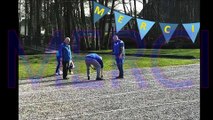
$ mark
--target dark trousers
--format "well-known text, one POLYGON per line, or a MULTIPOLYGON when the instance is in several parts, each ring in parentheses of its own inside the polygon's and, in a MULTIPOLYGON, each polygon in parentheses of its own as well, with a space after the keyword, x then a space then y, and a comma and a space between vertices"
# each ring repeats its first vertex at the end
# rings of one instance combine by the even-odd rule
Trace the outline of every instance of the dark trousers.
POLYGON ((116 62, 119 72, 119 77, 123 77, 123 59, 117 58, 116 57, 116 62))
POLYGON ((63 78, 64 80, 67 76, 68 69, 69 65, 69 61, 62 61, 63 67, 63 78))

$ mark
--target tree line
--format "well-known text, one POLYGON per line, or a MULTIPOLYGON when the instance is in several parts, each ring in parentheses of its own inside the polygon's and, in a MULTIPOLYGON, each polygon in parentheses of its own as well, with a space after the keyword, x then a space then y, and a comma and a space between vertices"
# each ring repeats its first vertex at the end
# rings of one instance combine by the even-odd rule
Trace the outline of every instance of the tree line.
MULTIPOLYGON (((20 19, 20 24, 24 29, 24 33, 22 36, 22 41, 24 45, 29 45, 42 46, 48 44, 49 40, 53 37, 55 32, 60 31, 63 37, 70 36, 73 42, 76 42, 76 38, 73 33, 78 33, 79 31, 83 31, 83 36, 79 38, 82 51, 83 50, 92 50, 109 49, 111 46, 111 37, 113 33, 115 28, 113 11, 117 5, 122 5, 124 13, 133 17, 127 24, 123 29, 136 30, 137 32, 137 27, 136 18, 143 18, 148 20, 152 20, 158 22, 174 22, 178 23, 183 22, 188 22, 199 21, 199 0, 178 0, 172 1, 162 0, 19 0, 19 18, 23 17, 22 22, 20 19), (110 13, 106 15, 94 24, 93 21, 93 2, 91 1, 95 1, 107 7, 111 8, 110 13), (143 8, 141 11, 137 11, 136 6, 140 2, 143 8), (40 33, 45 30, 44 34, 40 33)), ((159 29, 155 28, 157 29, 145 38, 147 41, 160 32, 159 29)))

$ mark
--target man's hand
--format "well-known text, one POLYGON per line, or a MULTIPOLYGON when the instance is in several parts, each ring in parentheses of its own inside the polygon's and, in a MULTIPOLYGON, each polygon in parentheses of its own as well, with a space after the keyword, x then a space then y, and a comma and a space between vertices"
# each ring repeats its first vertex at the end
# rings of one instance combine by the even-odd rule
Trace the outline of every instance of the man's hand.
POLYGON ((96 70, 94 66, 92 64, 91 67, 93 70, 96 70))

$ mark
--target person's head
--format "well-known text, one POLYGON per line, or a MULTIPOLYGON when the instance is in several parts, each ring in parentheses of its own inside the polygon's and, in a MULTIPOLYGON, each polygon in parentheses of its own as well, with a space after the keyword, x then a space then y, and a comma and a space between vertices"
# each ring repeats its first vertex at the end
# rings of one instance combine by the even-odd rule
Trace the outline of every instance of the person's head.
POLYGON ((70 38, 68 37, 66 37, 64 41, 67 45, 68 44, 70 43, 70 38))
POLYGON ((115 41, 119 40, 118 36, 116 35, 113 36, 113 41, 115 41))

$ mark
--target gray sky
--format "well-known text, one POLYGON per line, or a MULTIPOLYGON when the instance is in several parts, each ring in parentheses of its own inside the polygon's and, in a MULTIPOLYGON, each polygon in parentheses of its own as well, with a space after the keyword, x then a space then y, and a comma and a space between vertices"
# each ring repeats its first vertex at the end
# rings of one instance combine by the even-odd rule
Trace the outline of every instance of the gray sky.
MULTIPOLYGON (((119 0, 115 2, 116 8, 115 6, 114 10, 117 10, 123 13, 124 13, 123 5, 121 1, 122 0, 119 0)), ((142 0, 136 0, 136 10, 138 14, 143 8, 142 0), (142 2, 137 2, 140 1, 142 2)), ((88 5, 87 7, 88 3, 87 1, 85 4, 85 11, 86 15, 87 15, 91 14, 89 13, 90 11, 89 12, 89 7, 88 5)), ((128 3, 125 5, 127 11, 131 9, 130 8, 129 0, 124 0, 128 3)), ((133 11, 134 9, 134 2, 135 1, 131 0, 132 8, 133 11)), ((112 3, 111 5, 110 3, 108 7, 111 8, 112 3)), ((148 0, 145 1, 148 2, 148 0)))

